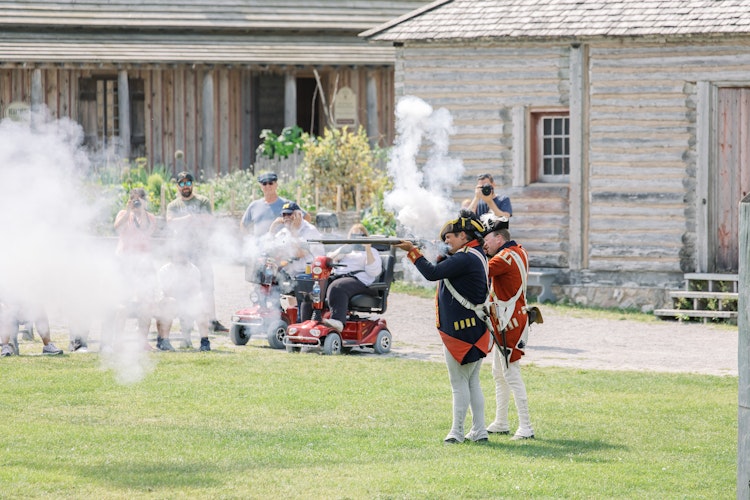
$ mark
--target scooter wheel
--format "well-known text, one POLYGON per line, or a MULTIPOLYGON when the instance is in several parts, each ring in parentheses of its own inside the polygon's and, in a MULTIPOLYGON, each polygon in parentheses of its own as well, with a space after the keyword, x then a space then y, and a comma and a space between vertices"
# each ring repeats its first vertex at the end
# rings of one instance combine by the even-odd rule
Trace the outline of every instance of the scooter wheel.
POLYGON ((249 332, 248 332, 246 327, 242 325, 233 324, 230 329, 229 336, 234 345, 246 345, 250 338, 249 332))
POLYGON ((391 348, 392 340, 392 336, 388 330, 381 330, 376 337, 376 341, 373 347, 376 353, 381 354, 385 354, 390 352, 391 348))
POLYGON ((282 320, 277 320, 271 324, 267 330, 267 339, 270 346, 275 349, 284 349, 284 340, 287 334, 287 323, 282 320))
POLYGON ((329 333, 326 337, 324 341, 322 352, 327 355, 336 355, 341 354, 342 350, 342 343, 340 335, 337 333, 329 333))

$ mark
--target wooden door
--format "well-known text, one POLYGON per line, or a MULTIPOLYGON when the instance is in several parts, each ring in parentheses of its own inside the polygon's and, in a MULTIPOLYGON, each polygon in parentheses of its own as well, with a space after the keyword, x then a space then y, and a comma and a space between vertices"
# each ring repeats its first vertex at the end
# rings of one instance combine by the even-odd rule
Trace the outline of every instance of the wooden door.
POLYGON ((750 88, 721 88, 718 90, 717 159, 716 168, 711 176, 712 196, 711 196, 709 240, 713 240, 713 259, 711 271, 721 273, 737 273, 739 260, 738 249, 739 202, 750 190, 750 88))

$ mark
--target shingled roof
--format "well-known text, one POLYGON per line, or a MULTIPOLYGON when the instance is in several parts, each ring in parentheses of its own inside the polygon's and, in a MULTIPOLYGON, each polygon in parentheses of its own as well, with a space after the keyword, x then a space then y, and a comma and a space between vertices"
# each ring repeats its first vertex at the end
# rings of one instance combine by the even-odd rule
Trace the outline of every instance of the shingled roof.
POLYGON ((373 44, 355 36, 363 30, 378 25, 425 4, 422 0, 0 0, 0 64, 45 63, 70 64, 143 63, 150 64, 183 63, 266 65, 299 65, 320 64, 343 65, 392 65, 395 58, 392 44, 373 44))
POLYGON ((750 0, 440 0, 360 34, 360 36, 374 40, 391 41, 492 38, 539 38, 562 37, 579 38, 612 36, 711 35, 743 34, 750 32, 750 0))
POLYGON ((162 0, 0 0, 0 29, 42 27, 49 29, 111 29, 220 31, 267 30, 359 31, 370 28, 426 3, 419 0, 162 0))

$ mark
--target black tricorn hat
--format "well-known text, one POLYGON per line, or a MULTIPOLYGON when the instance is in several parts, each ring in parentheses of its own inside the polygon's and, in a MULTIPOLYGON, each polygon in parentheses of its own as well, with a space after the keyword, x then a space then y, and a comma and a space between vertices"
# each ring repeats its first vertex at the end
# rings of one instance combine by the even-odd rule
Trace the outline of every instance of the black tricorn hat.
POLYGON ((509 228, 509 221, 507 217, 501 216, 497 216, 491 213, 485 213, 480 218, 484 229, 481 236, 485 236, 496 231, 509 228))

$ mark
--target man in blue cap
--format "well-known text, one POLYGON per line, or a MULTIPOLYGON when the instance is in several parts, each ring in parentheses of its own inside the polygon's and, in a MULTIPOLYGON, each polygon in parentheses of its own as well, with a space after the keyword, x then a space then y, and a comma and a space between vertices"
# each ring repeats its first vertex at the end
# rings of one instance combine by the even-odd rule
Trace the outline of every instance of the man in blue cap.
POLYGON ((243 233, 250 233, 251 229, 254 236, 261 236, 268 232, 271 225, 281 214, 282 206, 291 201, 279 196, 277 192, 278 188, 278 177, 276 173, 272 172, 266 172, 258 175, 258 182, 260 183, 263 197, 250 203, 243 216, 241 222, 241 229, 243 233))

